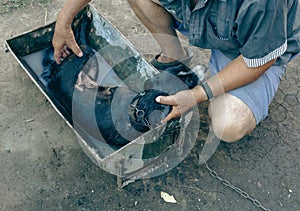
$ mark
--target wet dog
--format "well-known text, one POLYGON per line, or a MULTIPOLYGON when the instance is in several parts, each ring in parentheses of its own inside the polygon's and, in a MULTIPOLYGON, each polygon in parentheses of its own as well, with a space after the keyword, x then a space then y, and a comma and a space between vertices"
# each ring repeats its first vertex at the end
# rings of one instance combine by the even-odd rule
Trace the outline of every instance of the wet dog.
POLYGON ((84 137, 90 137, 116 147, 122 147, 138 137, 143 133, 154 127, 171 111, 171 107, 166 105, 158 104, 155 100, 156 96, 174 94, 179 91, 192 88, 199 84, 200 79, 197 74, 185 66, 181 65, 169 68, 159 74, 155 77, 145 82, 144 87, 144 92, 138 94, 132 91, 126 86, 117 86, 107 87, 99 86, 97 79, 101 67, 98 66, 97 57, 95 57, 95 52, 88 44, 86 38, 86 34, 88 30, 89 19, 83 19, 75 33, 76 39, 78 43, 83 51, 84 55, 80 58, 73 54, 64 59, 60 65, 56 64, 53 57, 53 49, 48 49, 44 56, 43 62, 44 70, 41 76, 50 94, 55 100, 60 110, 67 118, 73 126, 78 128, 86 134, 84 137))
POLYGON ((171 106, 167 105, 160 104, 155 101, 155 98, 159 96, 165 96, 172 95, 180 91, 191 89, 200 84, 203 79, 205 75, 205 68, 202 66, 197 66, 192 70, 182 64, 176 66, 170 67, 165 70, 159 74, 155 77, 146 81, 144 85, 144 89, 145 91, 139 94, 132 100, 129 115, 131 123, 138 131, 145 132, 156 126, 160 124, 161 120, 165 118, 172 110, 171 106))

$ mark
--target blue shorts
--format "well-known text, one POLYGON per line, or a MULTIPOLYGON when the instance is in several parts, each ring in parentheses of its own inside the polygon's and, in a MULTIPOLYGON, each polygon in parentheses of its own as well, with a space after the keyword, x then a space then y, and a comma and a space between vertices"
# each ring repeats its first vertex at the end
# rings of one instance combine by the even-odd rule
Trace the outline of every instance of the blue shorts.
MULTIPOLYGON (((228 93, 240 99, 251 109, 256 120, 257 125, 261 120, 267 117, 268 113, 268 108, 277 90, 281 80, 281 78, 285 71, 285 66, 272 66, 268 71, 263 74, 260 78, 255 81, 251 83, 241 87, 234 90, 229 91, 228 93)), ((212 50, 211 55, 209 66, 211 77, 217 73, 225 67, 231 60, 224 55, 221 51, 217 50, 212 50)))

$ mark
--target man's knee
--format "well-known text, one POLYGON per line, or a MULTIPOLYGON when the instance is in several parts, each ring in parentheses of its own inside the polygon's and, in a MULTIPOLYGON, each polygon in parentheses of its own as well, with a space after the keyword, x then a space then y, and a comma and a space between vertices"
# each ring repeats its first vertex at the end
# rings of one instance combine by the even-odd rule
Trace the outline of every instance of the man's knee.
POLYGON ((229 94, 225 94, 216 98, 215 100, 211 102, 209 108, 210 114, 212 121, 212 127, 214 132, 216 136, 226 142, 235 142, 239 140, 243 137, 251 132, 256 127, 256 122, 251 110, 248 106, 239 99, 229 94))
POLYGON ((219 123, 213 122, 212 125, 213 131, 217 137, 224 141, 229 143, 233 143, 238 141, 251 132, 254 128, 254 127, 249 128, 249 123, 241 122, 237 121, 225 120, 226 121, 221 124, 217 124, 219 123))

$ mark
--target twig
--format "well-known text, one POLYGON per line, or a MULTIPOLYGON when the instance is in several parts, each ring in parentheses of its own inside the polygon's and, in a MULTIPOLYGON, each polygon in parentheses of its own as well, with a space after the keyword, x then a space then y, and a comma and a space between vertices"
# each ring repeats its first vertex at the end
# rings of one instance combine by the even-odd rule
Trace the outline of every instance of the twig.
POLYGON ((25 123, 29 123, 35 120, 33 119, 25 119, 24 121, 25 123))
POLYGON ((44 25, 48 24, 47 23, 47 21, 48 13, 47 8, 46 8, 39 3, 39 6, 43 8, 45 12, 44 21, 44 25))

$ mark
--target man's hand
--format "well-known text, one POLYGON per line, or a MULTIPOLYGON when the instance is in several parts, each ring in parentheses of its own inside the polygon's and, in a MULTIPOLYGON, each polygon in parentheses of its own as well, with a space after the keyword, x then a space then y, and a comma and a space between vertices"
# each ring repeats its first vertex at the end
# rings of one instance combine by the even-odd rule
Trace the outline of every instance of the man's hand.
POLYGON ((83 54, 77 43, 73 32, 71 26, 62 26, 58 23, 57 22, 55 29, 54 37, 53 38, 52 42, 54 49, 54 57, 57 64, 60 64, 62 59, 66 58, 70 53, 69 49, 74 52, 77 56, 81 57, 84 55, 83 54))
POLYGON ((58 17, 56 22, 54 36, 52 42, 54 49, 54 57, 57 64, 60 64, 62 59, 66 58, 70 53, 70 49, 76 56, 83 57, 83 53, 79 47, 75 39, 75 37, 72 29, 71 26, 73 19, 77 13, 87 5, 91 0, 67 0, 65 4, 59 13, 58 17))
POLYGON ((165 123, 174 118, 180 117, 180 116, 184 114, 190 110, 196 105, 197 105, 197 102, 194 95, 193 94, 193 90, 186 90, 178 92, 174 95, 166 96, 160 96, 156 98, 156 101, 159 103, 172 106, 172 110, 165 119, 162 120, 162 123, 165 123))

